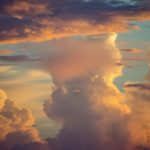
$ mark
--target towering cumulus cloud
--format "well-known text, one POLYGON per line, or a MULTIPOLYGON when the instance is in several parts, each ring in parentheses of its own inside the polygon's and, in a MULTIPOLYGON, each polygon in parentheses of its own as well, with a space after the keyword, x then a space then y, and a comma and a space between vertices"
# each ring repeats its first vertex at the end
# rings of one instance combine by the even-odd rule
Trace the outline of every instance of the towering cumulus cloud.
POLYGON ((121 74, 122 67, 115 64, 120 61, 121 57, 118 50, 115 45, 116 34, 110 34, 97 39, 90 37, 85 40, 71 40, 67 41, 68 45, 65 42, 57 43, 63 50, 58 53, 56 52, 53 57, 48 59, 48 68, 53 77, 55 88, 50 99, 45 102, 44 109, 47 115, 60 123, 62 127, 55 139, 48 139, 50 147, 55 150, 119 150, 148 150, 150 145, 149 139, 150 141, 149 125, 150 121, 149 116, 149 89, 139 89, 139 87, 130 83, 126 83, 125 88, 125 93, 120 93, 113 83, 113 80, 121 74), (79 51, 79 46, 83 51, 79 51))
POLYGON ((44 109, 48 116, 51 117, 61 123, 62 127, 57 137, 58 149, 63 150, 108 150, 118 150, 116 149, 127 150, 131 145, 130 136, 127 127, 127 122, 124 120, 127 120, 128 116, 131 112, 130 108, 124 103, 124 97, 117 89, 113 84, 113 81, 116 76, 120 75, 121 71, 121 67, 116 66, 115 63, 120 60, 120 56, 117 49, 115 45, 116 34, 112 34, 110 35, 104 36, 104 38, 98 40, 92 39, 80 42, 75 41, 73 44, 77 46, 72 48, 67 45, 65 51, 63 51, 63 55, 58 56, 55 63, 55 60, 50 60, 49 70, 53 76, 56 87, 52 95, 51 99, 45 102, 44 109), (69 59, 67 56, 68 54, 65 53, 68 49, 71 50, 69 59), (84 53, 78 50, 78 45, 84 52, 84 53), (74 67, 75 73, 71 71, 74 67), (64 74, 66 78, 64 78, 64 74))

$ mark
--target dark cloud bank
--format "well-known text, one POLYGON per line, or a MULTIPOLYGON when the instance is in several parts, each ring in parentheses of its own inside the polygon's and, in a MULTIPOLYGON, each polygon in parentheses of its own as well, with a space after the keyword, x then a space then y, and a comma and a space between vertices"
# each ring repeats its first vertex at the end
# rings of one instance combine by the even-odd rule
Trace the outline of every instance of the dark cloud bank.
POLYGON ((40 41, 47 40, 55 38, 59 38, 76 35, 90 35, 103 33, 114 32, 126 31, 129 26, 128 21, 131 20, 146 20, 150 18, 149 11, 150 13, 150 5, 149 0, 131 0, 130 2, 126 2, 122 0, 92 0, 88 1, 80 0, 42 0, 6 0, 8 1, 0 0, 0 23, 1 21, 0 30, 0 43, 15 43, 29 41, 40 41))

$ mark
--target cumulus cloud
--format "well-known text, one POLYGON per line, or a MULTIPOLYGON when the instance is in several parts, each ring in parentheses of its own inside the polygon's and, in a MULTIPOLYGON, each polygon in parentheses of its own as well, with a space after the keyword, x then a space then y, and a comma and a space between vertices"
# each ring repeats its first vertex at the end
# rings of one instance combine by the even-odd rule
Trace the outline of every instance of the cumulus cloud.
MULTIPOLYGON (((58 60, 52 65, 59 69, 59 65, 66 63, 70 66, 63 67, 65 72, 56 72, 51 69, 51 62, 49 68, 49 69, 53 76, 56 87, 50 99, 46 101, 44 105, 44 109, 47 115, 57 121, 63 126, 59 133, 56 137, 56 141, 54 142, 59 150, 79 150, 83 149, 90 150, 92 149, 97 150, 101 149, 104 150, 114 150, 119 149, 126 150, 132 146, 130 138, 130 134, 127 127, 127 122, 123 121, 128 119, 128 116, 131 112, 130 108, 123 101, 124 97, 117 89, 113 84, 113 79, 121 74, 121 67, 115 65, 116 58, 120 59, 119 50, 116 48, 115 43, 116 35, 114 34, 108 36, 102 40, 102 45, 100 40, 92 41, 91 44, 88 40, 87 48, 81 47, 80 43, 80 48, 85 50, 87 54, 84 51, 84 56, 80 55, 80 51, 76 51, 79 55, 73 53, 73 57, 71 54, 71 60, 68 61, 61 57, 58 57, 58 60), (82 66, 82 64, 86 65, 82 69, 86 73, 69 75, 69 78, 60 78, 66 73, 65 70, 75 66, 74 61, 74 57, 76 58, 78 55, 83 57, 77 60, 82 66), (89 48, 93 52, 95 60, 90 52, 90 56, 92 56, 87 58, 89 48), (61 84, 57 81, 63 80, 63 83, 61 84), (61 75, 62 76, 58 76, 57 73, 61 75), (98 43, 99 47, 96 47, 98 43), (89 68, 88 65, 92 65, 89 68)), ((86 45, 84 40, 82 45, 86 45)), ((73 50, 70 52, 74 52, 74 48, 73 50)), ((68 72, 72 72, 69 69, 68 72)))
POLYGON ((0 149, 6 150, 10 150, 11 148, 17 144, 27 144, 33 142, 40 142, 41 140, 37 129, 33 127, 34 123, 34 119, 31 113, 28 109, 22 108, 16 105, 14 101, 8 99, 4 91, 0 90, 0 149))
POLYGON ((108 86, 106 87, 101 84, 103 83, 98 83, 99 81, 98 79, 92 82, 90 78, 83 79, 79 79, 68 83, 67 89, 60 88, 55 91, 52 96, 53 101, 47 101, 45 104, 45 110, 48 115, 54 119, 61 122, 63 126, 57 138, 60 150, 70 149, 71 150, 89 149, 100 150, 98 149, 116 150, 117 148, 122 149, 127 149, 128 145, 130 142, 130 138, 128 135, 128 131, 125 127, 126 125, 123 118, 129 115, 127 114, 131 112, 125 104, 121 103, 120 99, 112 99, 121 96, 114 89, 108 86), (99 89, 97 84, 100 84, 101 86, 99 89), (99 94, 94 92, 99 90, 99 94), (104 93, 102 95, 102 87, 104 93), (111 95, 106 97, 107 94, 111 95), (125 116, 120 115, 123 113, 125 116), (108 87, 108 91, 106 90, 108 87))
POLYGON ((149 125, 150 121, 149 116, 150 110, 149 112, 150 102, 149 103, 150 98, 149 89, 145 88, 138 88, 138 86, 133 86, 131 87, 129 86, 125 88, 126 93, 125 96, 128 105, 132 111, 132 112, 129 117, 128 127, 130 131, 132 139, 132 142, 140 148, 140 146, 142 150, 142 146, 140 145, 143 145, 143 150, 144 148, 145 147, 150 148, 150 141, 149 143, 150 137, 150 127, 149 125))
POLYGON ((106 36, 103 40, 99 38, 90 39, 91 42, 85 40, 81 42, 76 41, 73 47, 71 47, 64 42, 57 45, 66 50, 63 50, 59 53, 55 53, 54 57, 47 59, 49 70, 53 77, 54 84, 56 86, 49 100, 45 101, 44 106, 44 110, 47 115, 59 123, 62 127, 54 139, 48 139, 49 145, 55 149, 62 150, 92 150, 90 149, 99 150, 140 150, 149 149, 150 145, 149 144, 150 137, 149 128, 149 109, 150 105, 149 101, 150 97, 149 92, 149 85, 147 84, 126 83, 124 87, 126 92, 122 93, 120 92, 113 83, 114 79, 121 74, 122 65, 116 65, 116 61, 120 64, 121 57, 118 49, 116 48, 115 44, 116 34, 106 36), (81 67, 77 63, 81 64, 82 72, 79 70, 75 72, 71 72, 72 68, 81 67), (84 51, 83 55, 78 49, 78 45, 84 51), (89 50, 89 57, 87 57, 89 50), (82 57, 78 58, 78 55, 82 57))
POLYGON ((121 56, 115 47, 113 50, 109 47, 115 46, 113 42, 117 36, 117 34, 113 33, 114 34, 109 34, 104 36, 97 40, 91 38, 83 39, 77 40, 79 39, 68 39, 55 41, 55 50, 53 53, 52 51, 50 55, 45 56, 44 61, 45 59, 45 65, 49 71, 52 75, 54 79, 59 80, 67 80, 78 77, 85 76, 89 73, 91 73, 95 72, 96 75, 95 69, 96 70, 100 72, 101 72, 101 76, 102 76, 108 72, 107 68, 111 73, 111 71, 114 73, 118 71, 119 72, 118 68, 122 68, 120 67, 113 67, 116 68, 112 71, 112 66, 115 66, 116 61, 118 63, 121 56))
MULTIPOLYGON (((44 52, 42 57, 44 61, 42 65, 51 73, 55 87, 50 99, 45 102, 44 106, 44 110, 46 114, 60 124, 62 127, 54 139, 49 138, 46 143, 41 142, 37 130, 33 127, 34 123, 32 115, 25 109, 19 108, 12 101, 8 100, 3 92, 0 105, 2 111, 1 115, 7 119, 7 117, 16 116, 14 120, 10 118, 16 127, 14 130, 14 126, 5 123, 4 127, 8 127, 7 132, 3 136, 0 145, 4 150, 13 147, 13 150, 31 149, 54 150, 89 150, 87 149, 102 150, 138 150, 149 149, 150 145, 149 144, 149 99, 148 84, 126 83, 125 88, 126 92, 123 94, 117 89, 113 82, 115 78, 121 75, 123 65, 119 65, 121 60, 120 50, 116 47, 115 42, 117 34, 113 33, 101 36, 91 36, 81 39, 75 38, 69 39, 55 40, 54 43, 56 46, 53 51, 45 53, 44 52), (5 107, 7 102, 9 106, 5 107)), ((31 76, 36 77, 43 78, 43 74, 33 69, 30 73, 31 76)))
MULTIPOLYGON (((56 1, 47 0, 43 2, 33 0, 29 1, 21 0, 22 1, 14 0, 12 1, 2 1, 1 6, 1 14, 0 19, 2 23, 0 27, 0 39, 1 43, 13 43, 29 41, 40 41, 76 35, 86 35, 84 40, 79 39, 67 39, 60 41, 55 41, 57 46, 58 51, 56 51, 50 55, 43 54, 44 60, 42 64, 52 75, 55 87, 49 100, 45 101, 44 106, 44 110, 47 116, 58 122, 62 127, 54 139, 49 139, 44 143, 41 142, 37 130, 33 127, 34 121, 30 111, 19 107, 12 101, 6 98, 6 96, 2 91, 0 97, 0 128, 3 132, 0 136, 0 147, 5 150, 12 148, 12 150, 25 149, 62 150, 140 150, 149 149, 150 145, 149 104, 149 84, 125 83, 125 94, 121 93, 116 87, 113 82, 115 78, 121 75, 122 66, 120 53, 115 44, 116 36, 115 32, 125 31, 129 28, 128 20, 145 20, 149 19, 149 15, 150 9, 148 1, 135 0, 131 2, 121 1, 113 0, 115 1, 95 0, 88 1, 74 0, 54 0, 56 1), (99 35, 106 32, 111 34, 100 36, 99 35), (12 22, 11 27, 8 23, 12 22)), ((26 61, 31 60, 25 56, 1 56, 2 61, 17 62, 26 61)), ((135 53, 140 51, 127 49, 123 50, 135 53)), ((123 59, 129 61, 140 61, 135 58, 133 59, 123 59)), ((37 72, 32 72, 31 75, 37 74, 37 72)))
POLYGON ((43 0, 45 1, 36 0, 24 1, 26 0, 17 1, 19 0, 8 1, 6 2, 2 0, 1 3, 1 14, 0 18, 1 22, 0 31, 0 43, 13 43, 29 41, 40 41, 47 40, 55 38, 60 38, 69 36, 82 35, 91 35, 95 34, 125 31, 131 26, 128 24, 128 20, 145 20, 149 19, 149 15, 150 9, 148 1, 137 1, 131 2, 119 1, 97 0, 86 1, 80 0, 72 1, 65 0, 61 1, 43 0))

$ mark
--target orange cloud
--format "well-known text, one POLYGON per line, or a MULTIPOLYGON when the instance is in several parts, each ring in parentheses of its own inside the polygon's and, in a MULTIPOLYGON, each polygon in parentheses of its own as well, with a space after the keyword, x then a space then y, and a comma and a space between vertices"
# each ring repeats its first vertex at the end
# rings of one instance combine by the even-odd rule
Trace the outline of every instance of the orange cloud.
POLYGON ((95 39, 85 40, 72 44, 72 41, 68 42, 68 46, 64 42, 57 44, 62 48, 59 53, 48 59, 49 61, 49 71, 51 72, 56 88, 53 92, 51 98, 45 102, 44 109, 47 115, 51 118, 57 121, 61 124, 62 128, 59 133, 56 137, 57 141, 60 145, 60 150, 67 149, 73 150, 82 149, 90 150, 91 149, 97 150, 101 149, 114 150, 119 149, 126 150, 131 147, 129 134, 127 126, 125 121, 128 116, 131 112, 130 108, 124 101, 124 95, 117 89, 113 83, 114 79, 121 74, 122 66, 119 67, 115 65, 116 58, 121 59, 120 53, 115 44, 116 34, 108 35, 103 39, 95 39), (72 70, 70 67, 77 68, 81 67, 84 72, 73 72, 69 74, 72 70), (66 67, 63 66, 61 71, 60 67, 62 63, 66 65, 66 67), (76 46, 70 47, 69 43, 76 46), (56 68, 56 70, 51 69, 52 66, 56 68), (69 78, 64 78, 64 75, 66 76, 69 78), (63 81, 60 85, 61 79, 63 81), (67 70, 67 75, 66 72, 66 68, 67 70))
POLYGON ((137 53, 141 53, 143 51, 140 49, 133 48, 135 49, 121 49, 122 52, 126 52, 137 53))
POLYGON ((4 7, 6 12, 9 14, 10 14, 19 19, 23 19, 26 16, 34 16, 38 14, 48 13, 51 10, 49 9, 48 11, 47 7, 47 3, 44 4, 44 2, 42 5, 39 3, 34 2, 34 0, 31 4, 29 1, 25 1, 21 0, 23 1, 13 1, 15 2, 11 4, 11 8, 9 5, 7 5, 4 7))
POLYGON ((116 34, 106 36, 104 39, 98 38, 93 38, 76 41, 68 40, 66 44, 62 39, 62 43, 57 40, 57 46, 60 47, 59 51, 47 59, 48 64, 48 68, 54 80, 53 81, 56 87, 53 92, 49 100, 46 101, 44 105, 44 109, 47 115, 58 122, 62 127, 60 131, 56 136, 57 140, 53 139, 56 145, 59 143, 61 145, 58 149, 62 150, 67 149, 74 150, 78 149, 111 150, 121 149, 122 150, 134 150, 142 148, 150 148, 149 141, 149 94, 148 87, 144 88, 145 86, 133 84, 125 87, 125 92, 121 93, 113 83, 114 79, 120 75, 122 71, 122 66, 116 66, 115 61, 120 62, 121 58, 119 49, 115 46, 116 34), (72 68, 73 68, 77 71, 74 72, 72 68))
POLYGON ((7 50, 2 49, 4 50, 0 50, 0 55, 4 55, 11 54, 14 52, 11 50, 5 49, 7 50))
MULTIPOLYGON (((42 41, 80 35, 91 35, 107 33, 116 32, 121 32, 126 31, 132 26, 128 24, 128 20, 134 20, 138 21, 138 20, 142 21, 150 19, 150 13, 149 2, 147 2, 147 7, 145 7, 145 4, 138 1, 134 4, 123 2, 121 6, 118 0, 114 2, 119 4, 114 6, 111 2, 104 0, 98 1, 94 0, 87 2, 79 0, 77 1, 71 0, 73 1, 65 1, 67 0, 53 2, 47 0, 41 1, 37 0, 32 2, 22 0, 20 1, 14 1, 14 3, 9 3, 2 2, 2 14, 1 23, 2 29, 0 32, 0 43, 3 44, 9 43, 28 42, 38 42, 42 41), (12 25, 8 23, 13 22, 12 25)), ((138 28, 134 26, 134 28, 138 28)))
POLYGON ((78 77, 85 76, 89 73, 92 72, 97 69, 97 71, 102 72, 100 73, 104 74, 108 71, 104 68, 108 68, 107 67, 111 70, 113 69, 111 67, 117 68, 115 70, 114 68, 114 73, 117 69, 118 68, 122 68, 120 67, 116 67, 115 62, 120 59, 121 56, 119 54, 116 49, 115 45, 112 45, 115 43, 113 43, 116 37, 115 33, 108 35, 98 40, 92 40, 92 38, 79 41, 80 40, 66 39, 61 41, 61 40, 56 41, 56 43, 58 51, 53 54, 49 56, 45 56, 45 64, 50 72, 54 78, 55 81, 55 79, 62 80, 67 80, 78 77), (114 55, 114 58, 112 58, 112 55, 114 55), (116 54, 113 53, 114 50, 116 54))
POLYGON ((27 144, 31 142, 40 142, 41 140, 39 133, 37 129, 33 127, 34 123, 34 119, 31 113, 28 109, 22 108, 16 105, 17 104, 13 101, 8 99, 4 91, 0 90, 0 148, 4 150, 8 150, 17 144, 27 144))
MULTIPOLYGON (((149 110, 150 104, 149 100, 150 98, 149 89, 145 88, 142 88, 142 89, 137 86, 136 86, 136 82, 135 85, 135 86, 129 86, 125 88, 125 93, 126 91, 125 98, 126 99, 128 105, 132 111, 132 112, 129 117, 128 126, 129 129, 131 134, 131 137, 133 145, 145 145, 145 147, 150 147, 149 141, 150 139, 150 126, 149 121, 150 123, 149 114, 150 113, 149 110)), ((127 83, 132 85, 134 84, 132 83, 127 83)), ((141 85, 142 87, 142 84, 141 85)))

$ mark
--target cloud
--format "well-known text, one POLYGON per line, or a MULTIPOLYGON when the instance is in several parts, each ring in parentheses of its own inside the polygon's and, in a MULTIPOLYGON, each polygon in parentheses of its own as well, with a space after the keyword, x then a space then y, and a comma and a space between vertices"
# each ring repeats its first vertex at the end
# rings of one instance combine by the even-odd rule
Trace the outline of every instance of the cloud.
POLYGON ((137 53, 141 53, 143 51, 139 49, 122 49, 119 51, 126 52, 137 53))
POLYGON ((23 55, 15 55, 9 56, 3 55, 5 56, 0 56, 0 61, 5 62, 22 62, 35 61, 39 61, 39 58, 30 58, 29 56, 23 55))
MULTIPOLYGON (((100 150, 114 150, 118 149, 125 150, 134 150, 148 148, 150 147, 149 142, 149 109, 148 111, 149 103, 149 91, 144 87, 143 89, 143 84, 136 85, 136 83, 126 83, 125 85, 126 92, 122 93, 117 89, 113 82, 115 78, 121 75, 123 67, 121 60, 120 50, 116 47, 115 42, 117 34, 114 33, 96 37, 90 36, 82 38, 76 38, 56 40, 53 41, 55 46, 51 52, 47 50, 40 55, 42 66, 49 71, 52 76, 55 87, 53 87, 53 92, 49 100, 46 101, 44 105, 44 110, 48 117, 60 124, 61 128, 59 132, 54 139, 49 138, 46 143, 42 143, 37 131, 34 126, 33 122, 28 125, 28 130, 23 128, 26 123, 22 123, 23 127, 17 126, 17 130, 5 134, 5 140, 1 142, 0 147, 5 147, 9 146, 13 147, 13 150, 24 149, 40 149, 45 150, 50 149, 67 150, 65 149, 74 150, 89 149, 100 150), (35 140, 39 136, 39 141, 35 140)), ((30 96, 35 95, 30 89, 33 89, 30 81, 33 81, 33 77, 36 82, 42 81, 45 76, 48 77, 47 73, 39 71, 35 69, 28 72, 22 72, 21 78, 25 83, 29 82, 31 88, 22 87, 19 78, 17 78, 20 90, 18 90, 18 94, 20 98, 25 99, 29 95, 22 97, 21 90, 25 89, 26 92, 31 92, 30 96)), ((10 73, 16 74, 13 69, 6 67, 2 67, 0 71, 4 72, 13 71, 10 73)), ((40 83, 40 88, 36 88, 39 97, 46 91, 41 89, 44 88, 40 83)), ((5 103, 5 99, 0 105, 3 109, 5 103)), ((15 87, 16 81, 12 82, 13 90, 15 87)), ((11 83, 8 80, 8 85, 11 83)))
POLYGON ((13 132, 7 135, 5 140, 1 141, 0 144, 0 148, 4 150, 11 150, 14 146, 19 144, 21 145, 25 145, 33 142, 34 141, 38 143, 38 142, 41 143, 39 139, 37 141, 36 137, 37 138, 38 135, 39 137, 37 130, 31 129, 29 130, 22 130, 15 132, 13 132))
POLYGON ((7 97, 4 91, 0 90, 0 109, 2 109, 4 105, 5 100, 7 97))
MULTIPOLYGON (((148 74, 146 76, 147 82, 141 83, 137 82, 133 82, 129 81, 124 84, 125 94, 126 104, 128 105, 132 112, 129 117, 128 126, 133 144, 133 145, 137 145, 135 147, 135 150, 149 150, 150 148, 150 141, 149 143, 150 137, 150 127, 149 123, 150 121, 149 116, 150 110, 149 112, 150 102, 150 94, 149 89, 150 91, 149 75, 149 71, 148 74)), ((148 60, 149 62, 149 57, 148 60)))
POLYGON ((141 90, 150 90, 150 83, 127 83, 123 86, 126 88, 137 88, 141 90))
MULTIPOLYGON (((42 3, 42 6, 40 2, 41 1, 33 1, 35 0, 30 1, 20 0, 22 1, 14 0, 13 2, 9 3, 10 2, 5 3, 4 1, 3 6, 3 8, 5 9, 1 10, 7 14, 12 15, 17 18, 20 19, 22 19, 25 15, 27 18, 27 16, 29 17, 37 15, 41 15, 47 13, 49 13, 50 10, 48 11, 46 3, 44 3, 46 4, 42 3)), ((45 0, 42 2, 47 2, 45 0)))
POLYGON ((150 112, 149 111, 150 104, 149 100, 150 98, 149 89, 145 88, 138 88, 135 86, 129 87, 129 86, 125 88, 125 97, 127 101, 128 106, 129 106, 132 111, 132 112, 129 117, 128 127, 130 131, 132 139, 132 142, 136 145, 140 147, 140 145, 144 145, 142 146, 145 147, 150 148, 149 140, 150 134, 150 130, 149 123, 150 121, 149 116, 148 118, 150 112))
POLYGON ((54 53, 53 51, 50 55, 44 54, 46 55, 44 59, 45 61, 45 65, 49 71, 52 75, 54 79, 61 81, 68 80, 74 78, 85 76, 89 73, 95 72, 96 75, 95 69, 96 70, 100 72, 101 72, 101 76, 102 76, 108 72, 107 68, 108 69, 113 72, 120 72, 121 68, 120 66, 116 67, 114 63, 119 62, 120 57, 121 57, 119 53, 115 47, 112 51, 112 46, 116 47, 115 46, 113 42, 116 38, 118 34, 112 33, 114 34, 109 34, 104 36, 97 40, 97 39, 90 38, 78 40, 79 39, 71 39, 59 40, 54 42, 56 46, 55 45, 54 53), (112 67, 116 68, 112 71, 112 67))
POLYGON ((17 104, 13 101, 8 99, 4 91, 0 90, 0 132, 0 149, 6 150, 10 150, 14 145, 19 144, 27 144, 31 142, 40 142, 41 140, 37 129, 33 127, 34 123, 34 119, 31 113, 28 109, 22 108, 16 105, 17 104))
POLYGON ((127 149, 128 145, 130 142, 130 138, 128 134, 128 130, 125 128, 126 124, 122 120, 131 111, 124 104, 120 102, 120 99, 112 99, 120 96, 114 88, 108 87, 104 87, 107 85, 102 85, 98 79, 92 82, 90 78, 82 79, 81 78, 78 80, 72 81, 67 84, 65 89, 59 88, 53 93, 52 97, 52 101, 47 101, 44 106, 45 106, 45 110, 48 116, 52 117, 53 119, 61 122, 63 127, 57 137, 58 143, 60 146, 60 150, 71 149, 69 150, 92 149, 98 150, 101 149, 114 150, 118 148, 121 149, 127 149), (94 92, 95 90, 99 91, 99 94, 94 92), (97 84, 100 84, 101 86, 99 89, 97 84), (122 113, 126 115, 122 118, 122 113), (101 94, 103 90, 104 94, 101 94), (109 96, 105 96, 108 94, 109 96))
POLYGON ((144 58, 123 58, 122 61, 125 61, 130 62, 128 61, 133 62, 144 62, 148 59, 144 58))
POLYGON ((50 0, 38 1, 33 0, 29 1, 21 0, 22 1, 15 0, 6 2, 2 0, 1 5, 1 14, 0 19, 1 23, 0 30, 0 43, 15 43, 28 41, 33 42, 33 41, 40 42, 38 41, 48 40, 56 38, 61 38, 70 36, 81 35, 92 35, 104 33, 119 32, 129 30, 127 29, 131 27, 128 24, 128 20, 145 20, 149 19, 149 14, 150 10, 148 0, 144 3, 140 1, 129 2, 127 3, 124 1, 116 1, 96 0, 92 0, 87 2, 81 0, 73 1, 75 0, 67 1, 69 0, 58 1, 58 0, 54 2, 50 0))
POLYGON ((2 49, 4 50, 0 50, 0 55, 12 54, 14 52, 12 50, 6 49, 2 49))
POLYGON ((148 49, 147 58, 148 64, 148 68, 149 70, 145 78, 146 80, 150 81, 150 49, 148 49))
POLYGON ((142 145, 140 145, 136 147, 136 150, 149 150, 150 148, 146 147, 142 145))
POLYGON ((31 143, 22 145, 20 144, 19 146, 19 144, 13 147, 11 150, 53 150, 55 149, 50 149, 47 142, 41 142, 43 143, 37 142, 33 142, 31 143))
MULTIPOLYGON (((119 50, 115 47, 116 34, 105 36, 105 39, 99 40, 95 39, 91 43, 87 40, 85 45, 85 41, 82 41, 86 47, 82 47, 80 42, 79 47, 84 51, 84 55, 81 55, 80 51, 78 51, 78 43, 75 48, 71 49, 71 53, 68 52, 66 47, 64 52, 60 56, 56 54, 57 60, 52 66, 53 66, 59 69, 59 65, 63 63, 72 67, 80 67, 78 63, 86 65, 81 69, 86 72, 78 74, 76 72, 72 74, 67 78, 62 78, 63 74, 66 76, 65 68, 69 69, 68 72, 72 72, 71 71, 68 66, 64 67, 64 71, 56 72, 51 69, 51 60, 49 58, 50 64, 49 69, 53 77, 56 88, 52 94, 51 98, 45 102, 44 106, 44 110, 49 117, 55 120, 60 123, 62 127, 58 135, 56 135, 56 140, 53 144, 55 143, 59 150, 67 150, 65 149, 74 150, 92 150, 90 149, 99 150, 114 150, 118 149, 125 150, 132 147, 132 144, 130 138, 130 134, 128 130, 126 121, 131 112, 130 108, 123 101, 124 97, 113 84, 113 81, 115 77, 120 75, 122 67, 115 65, 116 57, 120 60, 119 50), (72 58, 69 61, 62 58, 64 55, 67 60, 66 53, 72 58), (76 61, 74 60, 78 55, 82 57, 76 61), (87 58, 87 54, 92 57, 87 58), (64 80, 61 84, 58 82, 64 80), (92 53, 88 54, 91 49, 92 53), (88 67, 90 63, 91 67, 88 67), (60 73, 60 76, 56 75, 60 73), (77 62, 75 65, 74 62, 77 62), (76 52, 74 55, 74 51, 76 52), (95 58, 93 61, 93 57, 95 58)), ((70 50, 70 45, 68 49, 70 50)))
MULTIPOLYGON (((111 32, 118 32, 125 31, 129 28, 128 20, 145 20, 149 19, 149 2, 145 3, 137 0, 133 3, 122 1, 115 1, 107 2, 103 0, 84 1, 76 0, 70 0, 43 1, 19 1, 16 0, 12 1, 2 1, 1 9, 2 13, 0 19, 2 23, 0 27, 0 37, 1 43, 15 43, 29 41, 40 41, 77 35, 85 35, 84 41, 78 38, 72 39, 56 40, 55 43, 57 45, 58 51, 50 55, 43 54, 44 62, 41 63, 52 75, 55 86, 54 90, 49 100, 45 101, 44 106, 44 110, 48 117, 59 123, 62 127, 54 139, 48 139, 46 143, 42 143, 37 131, 34 126, 34 120, 29 110, 20 108, 12 101, 5 98, 5 94, 1 91, 0 112, 0 128, 3 132, 1 137, 0 147, 5 150, 13 146, 13 150, 24 149, 50 149, 55 150, 55 148, 59 150, 117 150, 115 149, 124 150, 149 149, 150 146, 149 141, 150 134, 149 129, 149 96, 148 85, 132 83, 125 85, 125 93, 121 93, 116 87, 113 82, 115 78, 121 75, 123 66, 122 66, 120 53, 115 44, 116 34, 111 32), (106 32, 112 33, 108 34, 99 35, 106 32), (12 22, 11 27, 8 23, 12 22)), ((17 56, 2 56, 1 60, 7 62, 21 62, 31 60, 22 54, 17 56)), ((44 75, 32 70, 29 74, 35 78, 37 73, 40 79, 44 75)), ((135 52, 135 50, 127 50, 131 52, 135 52)), ((138 60, 136 59, 124 59, 127 60, 138 60)))
POLYGON ((122 59, 120 55, 120 51, 115 44, 116 37, 115 33, 110 35, 106 35, 100 38, 95 38, 89 37, 83 40, 73 40, 67 41, 68 45, 62 40, 64 42, 57 41, 57 46, 60 47, 59 51, 53 54, 52 57, 48 57, 46 60, 49 71, 52 75, 55 88, 49 100, 45 101, 44 106, 44 110, 47 116, 59 123, 62 127, 54 139, 49 139, 48 141, 50 146, 60 150, 65 150, 67 149, 72 150, 92 150, 90 149, 99 150, 114 150, 118 149, 125 150, 141 150, 150 148, 149 139, 150 141, 149 122, 150 122, 149 115, 150 100, 149 88, 149 84, 143 83, 133 83, 127 82, 124 87, 126 92, 122 93, 116 88, 113 82, 115 78, 121 75, 123 65, 115 65, 120 62, 122 59), (71 72, 73 67, 77 71, 71 72), (80 69, 81 66, 81 71, 76 69, 80 69), (83 50, 83 53, 80 51, 83 50))

